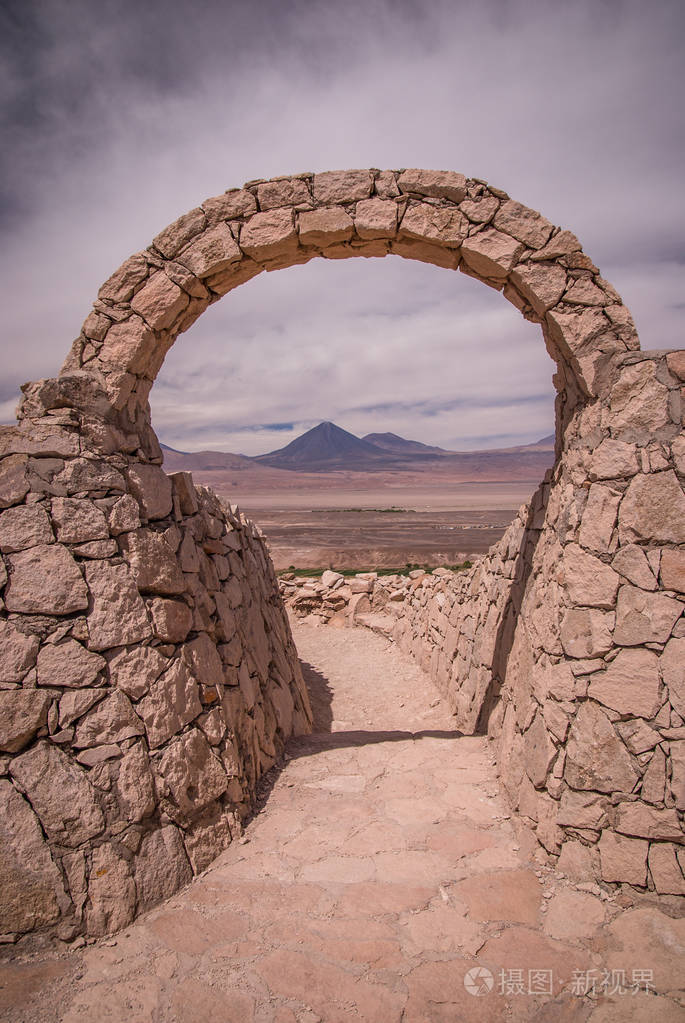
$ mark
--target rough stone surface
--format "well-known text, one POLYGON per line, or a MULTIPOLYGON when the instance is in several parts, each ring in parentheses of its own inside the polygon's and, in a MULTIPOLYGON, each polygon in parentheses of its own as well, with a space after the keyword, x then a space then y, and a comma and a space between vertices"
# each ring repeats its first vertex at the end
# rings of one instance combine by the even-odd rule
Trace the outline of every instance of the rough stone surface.
POLYGON ((650 719, 656 715, 661 704, 657 654, 651 651, 641 648, 620 651, 617 656, 608 666, 606 671, 593 674, 588 690, 588 695, 605 706, 625 714, 632 714, 650 719))
POLYGON ((65 615, 84 609, 88 606, 88 591, 79 567, 67 549, 57 544, 37 546, 9 556, 10 578, 5 588, 5 604, 9 611, 44 614, 65 615))
POLYGON ((142 529, 125 535, 120 539, 137 586, 140 592, 167 595, 180 595, 186 590, 186 584, 178 561, 166 538, 161 534, 142 529))
POLYGON ((158 465, 138 465, 131 468, 128 473, 128 478, 132 494, 138 501, 143 514, 148 519, 161 519, 170 515, 173 508, 171 480, 158 465))
POLYGON ((14 753, 24 748, 46 722, 50 698, 47 693, 36 690, 17 690, 5 692, 0 691, 0 751, 14 753))
POLYGON ((566 750, 565 777, 571 787, 579 789, 592 789, 602 792, 631 792, 639 776, 628 753, 604 712, 592 702, 582 703, 571 728, 566 750))
POLYGON ((109 743, 116 743, 144 733, 143 724, 134 712, 130 702, 123 692, 117 691, 108 696, 82 718, 77 727, 73 745, 79 748, 97 746, 109 743))
POLYGON ((666 645, 660 659, 660 669, 664 682, 668 688, 670 701, 675 710, 681 717, 685 718, 685 638, 672 638, 666 645))
POLYGON ((33 748, 15 758, 11 764, 11 774, 28 798, 48 837, 62 845, 74 847, 101 833, 105 823, 103 815, 95 797, 95 792, 84 771, 75 765, 66 754, 42 740, 33 748))
POLYGON ((185 664, 179 660, 149 687, 149 694, 138 703, 138 712, 144 723, 150 748, 158 747, 200 714, 201 707, 197 682, 191 677, 185 664))
POLYGON ((37 662, 37 682, 42 686, 77 688, 87 687, 93 684, 99 674, 106 665, 105 659, 100 655, 86 649, 79 643, 70 637, 53 645, 46 645, 41 648, 37 662))
POLYGON ((228 787, 228 779, 219 759, 211 751, 206 739, 196 728, 170 743, 158 763, 156 769, 168 787, 172 799, 181 814, 189 818, 206 806, 215 801, 228 787))
POLYGON ((16 507, 8 509, 0 514, 0 550, 6 553, 10 553, 36 546, 53 542, 54 538, 50 520, 45 510, 39 505, 29 506, 21 505, 16 507))
POLYGON ((19 683, 28 670, 35 665, 40 642, 36 636, 26 635, 20 631, 9 621, 0 618, 0 682, 19 683))
POLYGON ((91 605, 88 615, 89 646, 94 650, 102 650, 112 647, 135 643, 145 639, 152 633, 144 605, 127 565, 93 562, 85 565, 85 573, 91 597, 91 605))
POLYGON ((669 470, 648 475, 638 474, 632 479, 621 505, 619 513, 619 526, 622 542, 685 543, 685 495, 674 472, 669 470))
POLYGON ((6 779, 0 779, 0 879, 3 895, 2 921, 4 932, 26 932, 54 922, 60 915, 60 901, 65 899, 61 876, 44 841, 38 820, 29 805, 6 779))
POLYGON ((640 839, 627 838, 608 830, 603 832, 599 844, 602 877, 605 881, 620 882, 641 886, 645 885, 647 869, 648 842, 640 839))
POLYGON ((146 909, 172 894, 190 881, 192 874, 185 852, 179 830, 174 825, 168 825, 147 835, 143 840, 135 861, 135 880, 140 907, 146 909))

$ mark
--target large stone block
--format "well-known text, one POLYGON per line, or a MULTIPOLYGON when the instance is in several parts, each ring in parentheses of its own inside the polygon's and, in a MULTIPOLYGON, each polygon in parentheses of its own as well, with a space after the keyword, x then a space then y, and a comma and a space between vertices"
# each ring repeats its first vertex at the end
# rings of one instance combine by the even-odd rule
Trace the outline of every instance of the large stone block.
POLYGON ((242 255, 227 223, 220 223, 215 226, 206 230, 178 255, 177 260, 199 278, 206 278, 225 270, 241 260, 242 255))
POLYGON ((145 836, 135 860, 135 878, 139 907, 141 911, 149 908, 175 892, 192 879, 192 873, 178 828, 172 825, 167 825, 145 836))
POLYGON ((600 560, 584 551, 578 544, 570 543, 564 549, 561 566, 560 579, 568 593, 570 600, 574 605, 609 609, 614 606, 620 580, 618 574, 600 560))
POLYGON ((103 539, 109 539, 109 528, 102 510, 96 506, 94 502, 85 499, 69 498, 53 498, 51 506, 52 520, 56 528, 58 540, 63 543, 83 543, 103 539))
POLYGON ((46 722, 50 696, 40 690, 20 690, 0 691, 0 751, 13 753, 23 749, 46 722))
POLYGON ((348 170, 346 171, 334 171, 315 174, 313 180, 313 193, 315 201, 320 204, 328 204, 352 202, 369 198, 373 187, 373 178, 369 170, 348 170))
POLYGON ((594 792, 582 791, 576 791, 572 789, 566 789, 562 794, 559 806, 558 819, 558 824, 576 829, 588 829, 599 830, 605 826, 607 821, 607 811, 610 805, 609 799, 594 792))
POLYGON ((192 627, 193 615, 189 606, 182 601, 158 597, 149 602, 149 607, 154 635, 163 642, 178 643, 185 640, 192 627))
POLYGON ((113 324, 109 329, 106 340, 98 354, 99 361, 103 364, 103 370, 108 371, 114 369, 138 375, 143 374, 149 369, 161 342, 155 333, 140 316, 134 315, 122 322, 113 324))
POLYGON ((59 544, 36 546, 9 556, 10 577, 5 589, 5 603, 8 611, 39 614, 66 615, 88 607, 88 591, 79 567, 68 550, 59 544))
POLYGON ((305 212, 299 214, 298 221, 299 236, 301 244, 322 247, 351 239, 354 232, 354 223, 343 207, 333 206, 305 212))
POLYGON ((148 275, 149 269, 147 262, 143 253, 137 253, 128 258, 108 279, 100 288, 98 292, 98 298, 116 302, 128 302, 133 295, 135 287, 142 283, 148 275))
POLYGON ((620 505, 619 514, 619 532, 622 544, 634 542, 674 543, 679 544, 685 543, 685 495, 673 470, 639 475, 633 478, 620 505))
POLYGON ((610 551, 619 505, 622 497, 621 493, 598 483, 593 483, 589 489, 587 502, 583 513, 579 535, 579 544, 589 550, 601 553, 606 553, 610 551))
POLYGON ((621 650, 605 671, 593 673, 587 693, 592 698, 623 715, 631 715, 652 719, 657 713, 661 704, 658 658, 654 652, 641 648, 635 649, 621 650))
POLYGON ((107 695, 108 690, 104 688, 92 689, 70 690, 63 694, 59 701, 59 720, 60 728, 66 728, 85 714, 96 703, 107 695))
POLYGON ((138 588, 143 593, 148 593, 172 596, 185 593, 186 585, 177 557, 163 534, 144 529, 122 535, 120 542, 138 588))
POLYGON ((257 204, 255 198, 247 189, 232 189, 220 195, 208 198, 201 204, 210 226, 224 220, 228 220, 243 216, 248 216, 257 211, 257 204))
POLYGON ((91 604, 87 620, 89 635, 89 646, 95 651, 139 642, 151 636, 151 629, 143 601, 135 585, 128 566, 103 562, 92 562, 85 565, 86 578, 91 597, 91 604))
POLYGON ((615 622, 614 613, 590 609, 573 609, 566 612, 562 621, 560 636, 563 649, 568 656, 578 658, 593 658, 608 653, 613 644, 612 633, 615 622))
POLYGON ((189 303, 189 296, 162 271, 158 271, 152 275, 141 290, 137 292, 131 302, 132 309, 141 316, 150 327, 155 330, 162 330, 171 327, 189 303))
POLYGON ((544 264, 524 263, 517 266, 510 274, 510 281, 518 291, 530 304, 535 311, 541 316, 549 309, 556 305, 564 291, 567 279, 565 270, 556 264, 544 264))
POLYGON ((593 451, 589 472, 589 478, 600 480, 630 478, 638 472, 637 445, 614 439, 606 439, 593 451))
POLYGON ((653 843, 650 848, 648 860, 649 868, 656 891, 660 894, 685 895, 685 878, 679 864, 677 853, 678 847, 670 843, 653 843))
POLYGON ((311 195, 306 181, 300 178, 283 178, 276 180, 268 181, 261 183, 256 187, 260 210, 265 211, 284 206, 311 205, 311 195))
POLYGON ((659 664, 663 680, 669 691, 669 699, 672 706, 681 717, 685 718, 685 638, 672 638, 666 645, 660 659, 659 664))
POLYGON ((15 454, 4 458, 0 462, 0 509, 8 508, 22 501, 30 489, 27 473, 28 458, 22 454, 15 454))
POLYGON ((629 754, 607 717, 597 705, 589 701, 581 704, 571 728, 566 749, 565 779, 573 789, 592 789, 600 792, 611 793, 615 791, 631 793, 639 777, 629 754))
POLYGON ((655 575, 643 549, 635 544, 630 544, 619 549, 612 561, 612 566, 619 574, 639 588, 649 591, 655 591, 658 587, 655 575))
POLYGON ((603 880, 610 882, 621 882, 641 886, 646 885, 647 859, 649 844, 646 840, 627 838, 605 829, 600 837, 599 848, 601 863, 601 872, 603 880))
POLYGON ((669 808, 659 809, 641 802, 625 802, 619 804, 616 809, 615 830, 621 833, 653 840, 678 840, 685 841, 685 832, 680 826, 677 811, 669 808))
POLYGON ((652 642, 665 643, 668 639, 675 623, 683 611, 684 604, 661 593, 651 593, 625 583, 619 590, 616 608, 616 625, 614 635, 615 642, 622 645, 631 646, 652 642))
POLYGON ((50 743, 43 741, 31 749, 15 758, 9 766, 12 776, 29 800, 50 840, 69 847, 76 847, 101 833, 105 825, 105 820, 85 771, 77 766, 70 757, 50 743))
POLYGON ((158 652, 155 648, 146 646, 136 646, 129 650, 123 651, 114 657, 109 663, 109 673, 111 682, 133 700, 137 700, 148 692, 150 685, 157 680, 162 673, 169 665, 169 660, 158 652))
POLYGON ((681 593, 685 593, 685 550, 681 549, 671 549, 667 548, 662 551, 660 565, 660 575, 662 584, 666 589, 675 591, 681 593))
POLYGON ((461 250, 463 259, 467 265, 476 275, 503 281, 513 267, 524 248, 522 244, 512 237, 493 228, 487 228, 464 241, 461 250))
POLYGON ((132 747, 121 759, 116 786, 117 795, 124 819, 128 821, 139 821, 153 814, 156 804, 156 796, 148 756, 143 744, 132 747))
POLYGON ((175 807, 182 820, 189 820, 200 810, 216 800, 228 787, 228 777, 219 759, 212 751, 204 735, 197 729, 193 729, 185 735, 171 741, 154 767, 167 788, 175 807))
POLYGON ((651 361, 644 361, 635 365, 624 367, 618 381, 612 389, 610 397, 611 427, 614 432, 625 431, 633 432, 643 430, 654 433, 669 422, 668 401, 668 389, 656 379, 656 364, 651 361))
POLYGON ((191 642, 184 645, 182 653, 183 660, 187 665, 194 679, 204 686, 215 686, 222 683, 224 679, 224 671, 220 656, 215 645, 206 633, 201 633, 191 642))
POLYGON ((82 688, 91 686, 107 663, 102 656, 86 649, 75 640, 68 638, 55 644, 47 644, 42 647, 37 659, 37 681, 40 686, 48 686, 82 688))
MULTIPOLYGON (((670 783, 671 792, 677 809, 681 811, 685 811, 685 739, 679 739, 670 741, 671 778, 670 783)), ((685 835, 683 838, 685 842, 685 835)))
POLYGON ((409 205, 400 223, 398 237, 436 243, 452 248, 459 248, 466 237, 469 225, 467 220, 458 210, 433 206, 425 203, 417 203, 409 205))
POLYGON ((85 748, 119 742, 145 733, 143 724, 134 711, 129 700, 123 692, 115 690, 83 717, 77 726, 73 744, 76 748, 85 748))
POLYGON ((0 682, 16 683, 21 681, 27 672, 35 665, 40 642, 36 636, 26 635, 18 630, 8 620, 0 619, 0 682))
POLYGON ((93 849, 91 870, 88 885, 88 901, 85 917, 87 934, 95 936, 101 936, 124 927, 133 920, 136 904, 136 890, 134 881, 128 864, 115 850, 111 843, 105 843, 93 849))
POLYGON ((178 732, 200 714, 202 710, 197 682, 192 678, 185 663, 178 659, 159 679, 150 685, 148 694, 137 704, 137 712, 144 721, 150 748, 157 748, 178 732))
POLYGON ((203 210, 198 207, 184 214, 158 234, 153 240, 153 244, 163 256, 170 259, 174 256, 194 237, 204 231, 207 224, 207 219, 203 210))
POLYGON ((26 801, 6 779, 0 779, 0 904, 0 915, 4 932, 24 933, 55 922, 60 914, 60 903, 67 902, 61 876, 51 856, 37 818, 26 801))
POLYGON ((160 466, 139 463, 131 466, 128 471, 128 478, 132 494, 137 499, 145 517, 151 520, 165 518, 171 514, 173 506, 172 489, 171 480, 160 466))
POLYGON ((357 202, 354 219, 357 236, 363 239, 375 239, 392 237, 397 233, 398 211, 397 203, 392 200, 386 200, 378 198, 374 198, 357 202))
POLYGON ((292 209, 286 208, 255 214, 242 226, 240 234, 240 245, 243 251, 257 261, 261 262, 290 253, 294 254, 298 246, 298 239, 292 209))
POLYGON ((396 182, 403 193, 414 193, 434 198, 445 198, 457 203, 462 202, 466 196, 466 181, 465 176, 459 173, 450 171, 428 170, 413 168, 402 172, 396 182))
POLYGON ((550 738, 542 714, 537 712, 531 725, 524 734, 525 754, 525 768, 532 784, 539 789, 544 787, 549 770, 556 754, 556 747, 550 738))
POLYGON ((540 250, 548 242, 554 226, 538 213, 513 200, 506 200, 500 206, 494 217, 493 223, 495 227, 524 243, 530 248, 540 250))
POLYGON ((39 545, 50 544, 55 540, 49 518, 44 508, 40 505, 21 505, 6 510, 0 514, 0 550, 6 553, 16 552, 39 545))

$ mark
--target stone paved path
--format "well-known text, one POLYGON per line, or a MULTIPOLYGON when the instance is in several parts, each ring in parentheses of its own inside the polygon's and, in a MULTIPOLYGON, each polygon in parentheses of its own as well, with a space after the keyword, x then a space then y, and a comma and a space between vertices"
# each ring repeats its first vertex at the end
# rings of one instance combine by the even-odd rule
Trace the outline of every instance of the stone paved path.
POLYGON ((676 901, 664 913, 650 903, 577 886, 535 860, 535 843, 509 816, 500 798, 492 758, 486 739, 459 736, 434 690, 415 665, 375 633, 295 625, 295 639, 308 676, 319 732, 290 745, 288 758, 246 834, 189 887, 118 934, 85 948, 10 959, 0 969, 0 1020, 39 1023, 337 1023, 360 1020, 387 1023, 521 1020, 606 1023, 685 1020, 685 920, 677 918, 676 901), (652 970, 654 994, 621 992, 622 973, 630 992, 635 970, 652 970), (579 985, 596 978, 596 995, 582 995, 569 989, 574 970, 582 971, 579 985), (606 970, 613 993, 600 986, 606 970))

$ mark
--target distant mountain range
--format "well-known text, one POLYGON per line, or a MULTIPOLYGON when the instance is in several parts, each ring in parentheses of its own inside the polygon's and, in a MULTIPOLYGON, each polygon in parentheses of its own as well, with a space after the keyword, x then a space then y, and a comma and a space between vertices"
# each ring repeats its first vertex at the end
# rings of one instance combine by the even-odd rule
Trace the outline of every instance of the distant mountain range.
POLYGON ((477 480, 484 479, 538 478, 553 464, 554 436, 546 437, 530 445, 483 451, 455 452, 409 440, 392 433, 369 434, 360 438, 330 422, 322 422, 282 448, 263 455, 249 457, 231 453, 208 451, 189 453, 162 446, 167 470, 213 471, 226 470, 235 473, 259 467, 305 473, 345 471, 372 472, 399 471, 426 471, 477 480))

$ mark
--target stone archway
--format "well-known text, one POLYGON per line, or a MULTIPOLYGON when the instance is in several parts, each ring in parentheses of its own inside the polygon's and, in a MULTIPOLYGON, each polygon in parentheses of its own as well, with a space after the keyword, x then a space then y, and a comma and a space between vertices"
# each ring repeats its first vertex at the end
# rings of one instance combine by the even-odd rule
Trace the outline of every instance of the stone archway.
MULTIPOLYGON (((315 258, 379 257, 392 253, 468 273, 501 292, 530 320, 541 323, 547 347, 558 368, 556 387, 561 399, 560 422, 565 423, 580 399, 598 396, 608 385, 610 363, 617 356, 640 348, 632 320, 615 290, 603 279, 573 233, 558 230, 540 214, 509 198, 504 192, 457 173, 413 169, 400 172, 366 170, 322 173, 254 182, 205 201, 160 232, 148 249, 129 258, 105 283, 61 371, 62 390, 78 390, 79 381, 68 377, 85 372, 92 378, 83 409, 101 416, 107 404, 125 435, 108 439, 130 453, 137 431, 153 446, 146 409, 150 387, 171 344, 211 303, 260 272, 286 267, 315 258)), ((34 390, 27 392, 21 415, 33 416, 60 399, 34 390)), ((73 392, 61 400, 77 401, 73 392)))
POLYGON ((269 558, 257 532, 182 472, 167 478, 150 418, 148 395, 169 347, 212 302, 255 275, 313 259, 399 254, 469 273, 497 290, 540 326, 557 370, 557 464, 499 544, 466 577, 426 579, 398 623, 396 638, 426 666, 446 694, 464 732, 486 726, 497 739, 503 783, 514 808, 532 821, 542 844, 589 876, 685 893, 681 867, 685 797, 685 581, 685 443, 681 431, 685 354, 641 351, 630 315, 574 237, 487 184, 448 171, 340 171, 254 182, 203 202, 157 235, 148 249, 131 257, 105 283, 58 377, 25 385, 17 426, 0 430, 0 662, 0 739, 8 780, 0 780, 10 854, 3 891, 8 926, 20 931, 56 926, 63 933, 106 933, 185 882, 231 840, 257 785, 290 734, 309 727, 308 701, 269 558))

